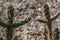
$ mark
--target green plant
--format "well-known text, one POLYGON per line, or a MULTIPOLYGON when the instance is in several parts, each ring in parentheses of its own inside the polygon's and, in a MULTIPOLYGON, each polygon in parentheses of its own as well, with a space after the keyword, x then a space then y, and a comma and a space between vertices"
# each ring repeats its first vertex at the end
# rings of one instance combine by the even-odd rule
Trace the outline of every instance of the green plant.
POLYGON ((55 17, 51 18, 50 17, 49 8, 47 4, 44 5, 45 16, 47 20, 38 20, 39 22, 46 23, 48 26, 49 34, 49 38, 51 39, 45 39, 48 40, 52 40, 52 21, 59 17, 60 15, 60 13, 58 13, 55 17))
POLYGON ((59 29, 57 27, 54 31, 54 38, 55 40, 59 40, 59 29))
POLYGON ((8 8, 8 20, 9 18, 8 24, 6 24, 0 20, 0 26, 2 26, 6 28, 7 28, 7 40, 11 40, 12 38, 12 32, 14 28, 18 27, 27 23, 31 20, 31 18, 27 18, 23 21, 21 21, 17 23, 13 23, 14 19, 13 21, 14 17, 14 9, 12 5, 11 4, 8 8))

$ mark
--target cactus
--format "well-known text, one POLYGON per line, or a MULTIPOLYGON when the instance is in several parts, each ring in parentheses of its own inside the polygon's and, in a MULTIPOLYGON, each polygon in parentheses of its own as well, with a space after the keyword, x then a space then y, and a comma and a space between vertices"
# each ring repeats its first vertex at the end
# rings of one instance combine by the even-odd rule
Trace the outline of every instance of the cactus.
POLYGON ((59 40, 59 29, 57 27, 54 31, 54 40, 59 40))
POLYGON ((47 4, 44 5, 45 16, 47 20, 48 21, 44 20, 37 20, 42 23, 46 23, 48 25, 49 33, 50 31, 49 36, 50 39, 46 39, 48 40, 52 40, 52 23, 51 22, 56 19, 60 16, 60 13, 58 13, 55 17, 51 18, 50 17, 49 8, 47 4))
POLYGON ((14 9, 12 5, 11 4, 8 8, 8 20, 9 18, 8 24, 6 24, 0 20, 0 26, 7 28, 7 40, 11 40, 12 38, 12 32, 14 28, 18 27, 27 23, 31 20, 31 18, 27 18, 23 21, 21 21, 17 23, 13 23, 14 19, 13 21, 14 17, 14 9))

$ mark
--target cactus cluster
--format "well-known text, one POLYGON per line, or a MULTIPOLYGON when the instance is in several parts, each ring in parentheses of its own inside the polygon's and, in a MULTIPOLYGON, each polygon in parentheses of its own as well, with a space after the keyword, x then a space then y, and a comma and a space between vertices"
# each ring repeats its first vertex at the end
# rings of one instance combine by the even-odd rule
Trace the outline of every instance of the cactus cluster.
MULTIPOLYGON (((12 38, 12 32, 14 28, 18 27, 27 23, 31 20, 31 18, 27 18, 23 21, 21 21, 17 23, 13 23, 14 19, 13 21, 14 17, 14 9, 12 5, 8 7, 8 20, 9 18, 8 24, 6 24, 0 20, 0 26, 7 28, 7 40, 11 40, 12 38)), ((50 40, 52 40, 52 34, 51 36, 52 32, 52 23, 51 22, 60 16, 60 13, 58 13, 55 17, 51 18, 50 17, 49 8, 47 4, 45 5, 44 6, 45 16, 47 20, 48 21, 44 20, 36 20, 43 23, 45 23, 49 26, 48 27, 50 34, 49 33, 50 38, 49 36, 50 40)), ((46 40, 48 40, 47 38, 46 40)))

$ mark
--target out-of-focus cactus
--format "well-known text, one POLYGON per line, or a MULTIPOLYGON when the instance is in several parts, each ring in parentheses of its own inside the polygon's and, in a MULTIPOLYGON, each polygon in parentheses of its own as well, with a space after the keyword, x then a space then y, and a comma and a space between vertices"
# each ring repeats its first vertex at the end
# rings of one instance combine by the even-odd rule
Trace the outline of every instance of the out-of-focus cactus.
POLYGON ((8 20, 9 18, 8 24, 6 24, 0 20, 0 26, 2 26, 6 28, 7 28, 7 40, 12 40, 12 32, 14 28, 18 27, 27 23, 31 20, 31 18, 27 18, 23 21, 21 21, 17 23, 13 23, 14 19, 13 21, 14 17, 14 9, 12 5, 11 4, 8 8, 8 20))
POLYGON ((59 40, 59 29, 57 27, 54 31, 54 40, 59 40))
MULTIPOLYGON (((60 16, 60 13, 56 13, 58 14, 52 18, 50 18, 49 8, 47 4, 44 5, 45 16, 47 20, 38 20, 39 22, 46 23, 48 27, 49 31, 49 39, 45 39, 48 40, 52 40, 52 21, 56 19, 60 16)), ((48 34, 48 33, 47 32, 47 34, 48 34)))

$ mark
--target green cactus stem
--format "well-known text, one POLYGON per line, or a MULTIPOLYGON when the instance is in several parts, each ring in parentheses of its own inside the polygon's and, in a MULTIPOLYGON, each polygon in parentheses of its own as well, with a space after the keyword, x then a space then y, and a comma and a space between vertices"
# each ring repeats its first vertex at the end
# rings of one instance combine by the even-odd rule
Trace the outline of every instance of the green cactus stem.
POLYGON ((12 24, 12 25, 14 28, 18 27, 27 23, 32 19, 30 18, 27 19, 27 18, 23 21, 21 21, 17 23, 12 24))

